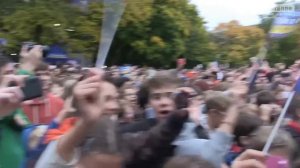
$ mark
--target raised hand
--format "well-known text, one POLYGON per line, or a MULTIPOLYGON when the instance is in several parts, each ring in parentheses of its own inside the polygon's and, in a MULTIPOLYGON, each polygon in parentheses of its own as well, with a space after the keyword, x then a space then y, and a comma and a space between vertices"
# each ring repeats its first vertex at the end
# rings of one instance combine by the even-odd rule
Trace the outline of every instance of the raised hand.
POLYGON ((103 75, 103 73, 96 70, 91 70, 92 76, 82 81, 81 81, 75 86, 74 91, 74 98, 76 102, 76 106, 78 107, 79 112, 81 112, 83 117, 84 121, 91 122, 96 122, 101 117, 102 113, 102 108, 101 110, 102 104, 100 98, 101 86, 103 75))
POLYGON ((247 150, 238 157, 234 162, 232 166, 232 168, 266 168, 265 164, 264 164, 267 158, 262 152, 253 150, 247 150))
POLYGON ((42 46, 38 45, 36 45, 29 51, 28 52, 28 47, 24 46, 22 48, 20 54, 21 57, 26 58, 41 59, 43 54, 42 46))
POLYGON ((56 117, 55 120, 59 123, 64 120, 67 115, 68 117, 68 114, 76 112, 76 110, 73 106, 73 97, 69 97, 64 101, 64 105, 63 108, 60 112, 56 117))
POLYGON ((28 47, 24 46, 22 48, 20 54, 21 58, 23 59, 20 65, 21 69, 26 70, 30 72, 33 72, 36 67, 41 63, 43 55, 43 47, 39 45, 35 45, 30 51, 28 51, 28 47))
POLYGON ((23 94, 20 88, 18 87, 7 87, 9 88, 4 88, 0 89, 0 117, 4 117, 11 114, 13 112, 18 108, 20 107, 22 99, 23 99, 23 94))

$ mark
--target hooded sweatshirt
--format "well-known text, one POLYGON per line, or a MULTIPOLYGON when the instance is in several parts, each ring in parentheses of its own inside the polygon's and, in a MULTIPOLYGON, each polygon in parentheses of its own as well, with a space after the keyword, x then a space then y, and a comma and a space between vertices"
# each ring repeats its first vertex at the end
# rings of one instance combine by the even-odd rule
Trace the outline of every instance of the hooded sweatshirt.
POLYGON ((28 116, 29 120, 34 124, 38 125, 43 124, 47 124, 51 123, 53 119, 57 116, 59 112, 63 109, 64 101, 60 98, 51 94, 52 93, 48 93, 46 97, 42 98, 35 99, 30 101, 24 102, 23 107, 22 105, 24 113, 28 116))

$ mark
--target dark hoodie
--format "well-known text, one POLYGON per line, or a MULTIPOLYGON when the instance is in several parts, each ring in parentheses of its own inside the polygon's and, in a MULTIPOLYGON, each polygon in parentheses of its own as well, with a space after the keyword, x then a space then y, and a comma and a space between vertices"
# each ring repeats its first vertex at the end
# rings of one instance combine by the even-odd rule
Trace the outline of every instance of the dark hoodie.
POLYGON ((161 168, 167 160, 174 155, 174 151, 175 147, 172 143, 178 136, 182 129, 188 117, 187 111, 178 110, 178 111, 173 112, 171 116, 165 121, 159 124, 148 131, 134 134, 135 133, 127 133, 123 134, 123 136, 126 148, 125 154, 126 158, 125 160, 124 167, 129 168, 161 168))

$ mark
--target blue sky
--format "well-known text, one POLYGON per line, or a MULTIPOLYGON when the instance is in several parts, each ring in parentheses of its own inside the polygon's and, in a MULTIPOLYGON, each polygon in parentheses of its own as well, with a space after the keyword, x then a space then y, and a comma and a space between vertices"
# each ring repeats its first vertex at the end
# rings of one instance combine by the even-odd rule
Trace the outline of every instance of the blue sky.
POLYGON ((210 30, 216 27, 220 23, 227 22, 233 20, 237 20, 243 25, 251 25, 259 23, 259 14, 268 14, 276 4, 274 3, 279 1, 277 0, 191 0, 191 2, 197 6, 200 12, 200 16, 204 17, 205 21, 209 23, 205 26, 210 30))

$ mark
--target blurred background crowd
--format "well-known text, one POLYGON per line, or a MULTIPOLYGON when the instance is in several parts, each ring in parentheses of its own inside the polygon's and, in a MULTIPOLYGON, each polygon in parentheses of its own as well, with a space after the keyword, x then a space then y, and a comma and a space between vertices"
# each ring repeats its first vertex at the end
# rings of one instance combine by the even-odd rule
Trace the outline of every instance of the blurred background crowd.
POLYGON ((208 31, 205 26, 206 22, 192 2, 187 0, 0 0, 0 168, 172 168, 300 168, 300 80, 299 33, 300 3, 286 0, 277 2, 273 11, 268 14, 260 16, 261 23, 249 26, 242 26, 237 20, 219 24, 215 29, 208 31))
POLYGON ((33 47, 23 46, 20 53, 20 64, 13 63, 6 56, 1 56, 0 63, 0 99, 1 106, 0 135, 0 165, 5 168, 22 167, 119 167, 165 167, 169 168, 197 167, 202 168, 215 167, 254 168, 283 166, 290 167, 298 167, 299 161, 298 151, 300 131, 299 95, 294 96, 279 130, 271 144, 268 155, 260 152, 267 141, 272 129, 282 111, 283 106, 293 91, 300 74, 300 61, 296 60, 291 66, 287 66, 283 63, 278 63, 272 68, 267 61, 254 57, 249 60, 249 65, 238 68, 231 68, 212 62, 206 68, 199 66, 192 69, 185 69, 186 60, 182 58, 177 59, 177 69, 158 69, 129 65, 98 68, 84 68, 77 64, 67 63, 56 65, 49 65, 43 61, 43 46, 35 45, 33 47))

